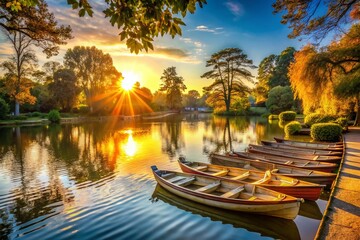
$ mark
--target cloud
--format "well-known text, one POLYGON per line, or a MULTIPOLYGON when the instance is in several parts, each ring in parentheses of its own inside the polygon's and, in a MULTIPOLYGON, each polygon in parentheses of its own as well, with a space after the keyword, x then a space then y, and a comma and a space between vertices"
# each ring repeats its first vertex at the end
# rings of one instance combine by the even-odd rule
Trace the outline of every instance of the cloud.
POLYGON ((215 34, 219 34, 224 32, 222 31, 223 29, 222 27, 210 28, 208 26, 202 25, 200 25, 196 27, 193 31, 207 32, 215 34))
POLYGON ((242 16, 244 13, 244 9, 240 3, 232 0, 229 0, 224 3, 225 5, 228 9, 236 18, 242 16))

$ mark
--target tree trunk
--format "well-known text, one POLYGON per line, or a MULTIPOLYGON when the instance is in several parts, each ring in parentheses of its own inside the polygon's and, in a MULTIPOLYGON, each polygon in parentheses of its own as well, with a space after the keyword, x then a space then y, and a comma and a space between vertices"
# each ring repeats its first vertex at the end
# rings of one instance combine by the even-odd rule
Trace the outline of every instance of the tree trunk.
POLYGON ((16 99, 15 102, 15 116, 18 116, 20 113, 20 106, 18 101, 16 99))
POLYGON ((359 117, 360 109, 360 99, 358 98, 356 102, 357 107, 356 116, 354 123, 354 126, 360 126, 360 115, 359 117))

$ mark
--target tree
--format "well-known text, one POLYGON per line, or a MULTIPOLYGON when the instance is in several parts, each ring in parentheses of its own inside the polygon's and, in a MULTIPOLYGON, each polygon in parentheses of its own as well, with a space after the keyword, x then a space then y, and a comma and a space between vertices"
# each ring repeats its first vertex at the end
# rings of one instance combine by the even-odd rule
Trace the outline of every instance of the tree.
POLYGON ((4 62, 1 66, 7 71, 6 78, 6 87, 15 103, 15 115, 19 115, 19 105, 26 102, 30 103, 34 103, 36 99, 29 93, 33 83, 27 78, 34 69, 34 65, 37 61, 36 57, 30 48, 33 46, 40 48, 49 57, 57 54, 59 49, 58 44, 65 44, 67 39, 71 38, 71 27, 57 26, 57 23, 54 19, 54 15, 48 11, 48 5, 42 0, 38 1, 27 1, 21 2, 22 4, 14 6, 16 0, 9 4, 4 1, 0 2, 0 25, 5 35, 11 43, 14 49, 15 53, 10 59, 10 61, 4 62))
POLYGON ((277 0, 273 5, 274 13, 286 12, 282 15, 282 19, 281 23, 286 24, 290 24, 290 28, 292 28, 292 32, 289 36, 289 38, 295 38, 304 35, 308 35, 312 34, 316 40, 321 40, 326 37, 328 33, 350 23, 352 18, 359 18, 360 5, 358 0, 331 0, 327 1, 317 0, 297 1, 289 0, 277 0))
POLYGON ((267 57, 266 57, 260 62, 258 70, 258 75, 257 79, 258 81, 254 90, 254 93, 256 97, 256 101, 259 102, 264 101, 266 100, 268 96, 269 86, 269 79, 272 77, 276 64, 277 55, 272 54, 267 57))
POLYGON ((64 57, 64 66, 69 69, 72 69, 75 73, 78 82, 77 83, 81 88, 84 94, 91 113, 95 112, 94 111, 94 104, 100 99, 96 97, 98 97, 106 92, 106 90, 116 85, 116 84, 121 77, 121 75, 116 69, 113 65, 112 57, 108 54, 105 54, 100 50, 93 46, 93 47, 76 46, 72 49, 68 49, 64 57))
POLYGON ((276 58, 275 62, 275 66, 273 70, 271 75, 269 76, 269 80, 268 82, 270 89, 276 86, 288 86, 290 85, 288 75, 288 70, 289 66, 294 59, 294 53, 297 51, 292 47, 288 47, 279 54, 276 58))
MULTIPOLYGON (((120 34, 120 40, 126 40, 126 43, 131 52, 139 53, 139 51, 143 50, 154 49, 152 44, 154 37, 161 35, 170 34, 173 39, 177 35, 181 35, 182 33, 180 26, 185 24, 179 16, 185 17, 187 13, 194 13, 196 9, 196 3, 201 7, 206 4, 206 0, 185 0, 181 1, 173 0, 160 0, 154 1, 136 0, 132 1, 124 0, 105 0, 106 4, 106 8, 103 12, 106 18, 109 18, 110 24, 121 30, 120 34)), ((82 17, 86 14, 92 16, 93 12, 92 8, 87 0, 69 0, 68 2, 72 7, 74 9, 79 9, 79 16, 82 17)))
POLYGON ((4 30, 6 34, 11 35, 15 33, 20 34, 25 38, 31 40, 31 44, 42 49, 45 54, 49 57, 58 54, 59 49, 58 45, 66 44, 66 40, 71 38, 71 30, 70 26, 58 26, 53 14, 48 11, 48 6, 44 0, 24 0, 20 1, 0 1, 0 27, 4 30))
POLYGON ((270 112, 274 114, 278 114, 284 111, 289 110, 293 107, 294 101, 293 94, 291 88, 288 86, 277 86, 270 90, 268 98, 266 102, 266 106, 269 110, 270 112))
POLYGON ((190 90, 186 96, 186 100, 185 105, 189 107, 196 108, 198 107, 198 101, 200 97, 200 95, 198 91, 196 90, 190 90))
POLYGON ((167 104, 170 109, 178 109, 181 107, 182 97, 182 93, 185 89, 186 91, 186 85, 182 82, 184 82, 184 79, 180 76, 177 75, 175 67, 168 67, 168 68, 164 70, 163 75, 160 77, 163 82, 160 87, 159 91, 166 92, 166 100, 167 104))
POLYGON ((200 77, 215 80, 210 86, 202 88, 210 96, 206 101, 214 106, 225 105, 226 111, 229 111, 233 97, 243 96, 245 92, 249 92, 249 88, 245 85, 244 80, 248 82, 253 82, 251 72, 247 69, 252 68, 256 68, 253 63, 241 49, 237 48, 227 48, 213 54, 207 62, 206 67, 212 67, 212 70, 205 73, 200 77))
POLYGON ((14 32, 11 34, 5 31, 5 34, 12 44, 15 51, 15 54, 9 58, 9 60, 2 63, 1 66, 5 71, 4 85, 3 89, 9 96, 12 101, 15 101, 15 115, 19 115, 20 111, 20 104, 28 103, 32 104, 35 103, 35 98, 31 95, 30 90, 33 86, 33 82, 29 78, 33 72, 36 66, 37 59, 30 47, 32 42, 32 40, 26 37, 27 36, 20 32, 14 32))
POLYGON ((57 71, 56 71, 54 75, 54 80, 53 82, 49 84, 49 90, 52 95, 52 97, 55 101, 56 103, 60 105, 62 110, 66 112, 68 112, 73 108, 75 103, 77 99, 78 94, 80 93, 80 89, 76 84, 76 77, 74 71, 73 71, 69 69, 61 69, 57 71))
POLYGON ((319 50, 310 45, 303 48, 300 52, 295 54, 295 61, 290 67, 289 74, 292 87, 296 96, 302 100, 305 112, 312 112, 316 110, 322 112, 332 114, 345 114, 348 110, 351 99, 339 99, 339 97, 344 98, 345 95, 339 93, 335 94, 334 89, 337 85, 349 83, 358 76, 358 72, 360 68, 360 55, 358 54, 360 50, 359 44, 360 38, 360 25, 354 24, 350 29, 340 40, 334 41, 327 47, 324 47, 319 50))

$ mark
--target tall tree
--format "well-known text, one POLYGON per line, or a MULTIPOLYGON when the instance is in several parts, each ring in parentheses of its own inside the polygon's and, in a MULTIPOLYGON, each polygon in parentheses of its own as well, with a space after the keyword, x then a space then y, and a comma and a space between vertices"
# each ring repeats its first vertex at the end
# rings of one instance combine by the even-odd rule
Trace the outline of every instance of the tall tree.
POLYGON ((270 88, 272 88, 276 86, 288 86, 290 85, 288 75, 288 70, 289 66, 294 59, 294 53, 297 51, 292 47, 288 47, 280 53, 281 54, 276 57, 275 67, 273 70, 272 74, 270 76, 269 81, 268 83, 270 88))
POLYGON ((198 91, 196 90, 189 90, 187 95, 186 96, 186 101, 185 105, 189 107, 196 108, 198 107, 198 101, 200 97, 200 95, 198 91))
POLYGON ((215 80, 209 87, 204 87, 204 91, 209 94, 208 102, 209 101, 216 105, 221 102, 225 105, 226 111, 229 111, 233 97, 239 96, 243 96, 245 92, 249 91, 248 87, 245 84, 245 82, 253 82, 253 77, 251 73, 248 69, 256 68, 253 63, 241 49, 237 48, 227 48, 213 54, 207 62, 206 67, 212 67, 212 70, 205 73, 200 77, 215 80))
POLYGON ((351 22, 351 17, 359 18, 360 4, 358 0, 327 0, 329 1, 319 0, 293 1, 294 0, 277 0, 273 5, 274 13, 283 13, 281 23, 285 24, 289 24, 292 31, 289 35, 290 38, 295 38, 304 35, 312 35, 317 40, 322 40, 326 35, 332 31, 345 26, 351 22))
POLYGON ((176 68, 174 67, 170 67, 166 69, 165 69, 161 78, 163 82, 160 87, 159 91, 166 92, 166 100, 169 108, 172 109, 178 109, 181 107, 182 97, 182 92, 186 90, 186 84, 185 86, 183 77, 177 75, 176 68))
POLYGON ((110 87, 114 86, 121 77, 121 75, 116 69, 113 65, 112 57, 108 54, 105 54, 100 50, 93 46, 93 47, 76 46, 72 49, 68 49, 64 57, 64 66, 69 69, 72 69, 75 73, 77 78, 78 84, 82 89, 86 97, 86 100, 91 112, 95 111, 94 110, 94 105, 98 99, 96 97, 104 93, 110 87))
POLYGON ((54 81, 49 84, 49 89, 53 99, 54 99, 56 103, 62 107, 60 108, 66 112, 68 112, 73 108, 76 101, 77 97, 80 92, 80 88, 76 84, 76 77, 74 71, 67 69, 61 69, 57 71, 53 75, 54 81))
POLYGON ((258 70, 258 75, 257 79, 258 81, 254 90, 254 93, 256 97, 256 102, 264 101, 267 99, 269 90, 270 90, 269 83, 269 81, 273 74, 276 64, 277 55, 272 54, 267 57, 266 57, 260 62, 258 70))
POLYGON ((10 4, 6 1, 1 1, 0 14, 0 26, 10 42, 15 52, 9 61, 5 62, 2 66, 7 72, 7 87, 12 96, 12 98, 15 102, 15 115, 19 115, 19 104, 26 102, 32 103, 34 100, 30 93, 31 83, 27 77, 34 68, 34 64, 37 60, 31 49, 32 46, 38 47, 49 57, 57 54, 59 49, 58 44, 65 44, 67 39, 71 38, 71 27, 58 26, 53 14, 48 11, 48 6, 43 0, 39 0, 36 5, 33 5, 33 1, 29 1, 19 8, 13 6, 15 0, 10 4))

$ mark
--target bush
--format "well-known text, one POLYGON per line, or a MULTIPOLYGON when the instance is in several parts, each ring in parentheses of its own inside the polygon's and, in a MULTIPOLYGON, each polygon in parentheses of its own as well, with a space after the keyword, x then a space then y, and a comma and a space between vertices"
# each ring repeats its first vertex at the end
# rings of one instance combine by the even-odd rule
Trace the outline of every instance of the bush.
POLYGON ((27 116, 22 114, 23 115, 19 115, 15 116, 15 115, 9 117, 10 120, 20 120, 20 121, 28 119, 27 118, 27 116))
POLYGON ((299 132, 302 128, 300 122, 296 121, 292 121, 287 124, 286 124, 284 128, 284 133, 285 131, 286 136, 293 135, 299 132))
POLYGON ((314 140, 321 141, 328 141, 332 142, 339 141, 340 138, 342 133, 342 128, 339 124, 333 123, 316 123, 311 126, 311 136, 314 140))
POLYGON ((280 112, 279 119, 281 121, 291 121, 295 120, 296 116, 296 112, 292 111, 285 111, 281 113, 280 112))
POLYGON ((49 122, 50 121, 54 123, 56 123, 60 122, 60 114, 58 110, 51 110, 48 115, 49 122))
POLYGON ((278 120, 279 118, 279 116, 274 114, 270 114, 272 115, 269 115, 268 120, 278 120))
POLYGON ((288 86, 283 87, 281 86, 276 86, 269 91, 268 98, 266 102, 266 106, 272 114, 278 114, 284 111, 290 110, 293 106, 294 102, 293 95, 291 88, 288 86))
POLYGON ((305 116, 307 117, 304 118, 304 122, 306 126, 310 127, 314 124, 319 123, 326 123, 331 122, 336 120, 338 118, 334 115, 324 114, 316 113, 312 113, 305 116))
POLYGON ((9 111, 9 105, 5 102, 6 101, 0 98, 0 119, 5 119, 9 111))

